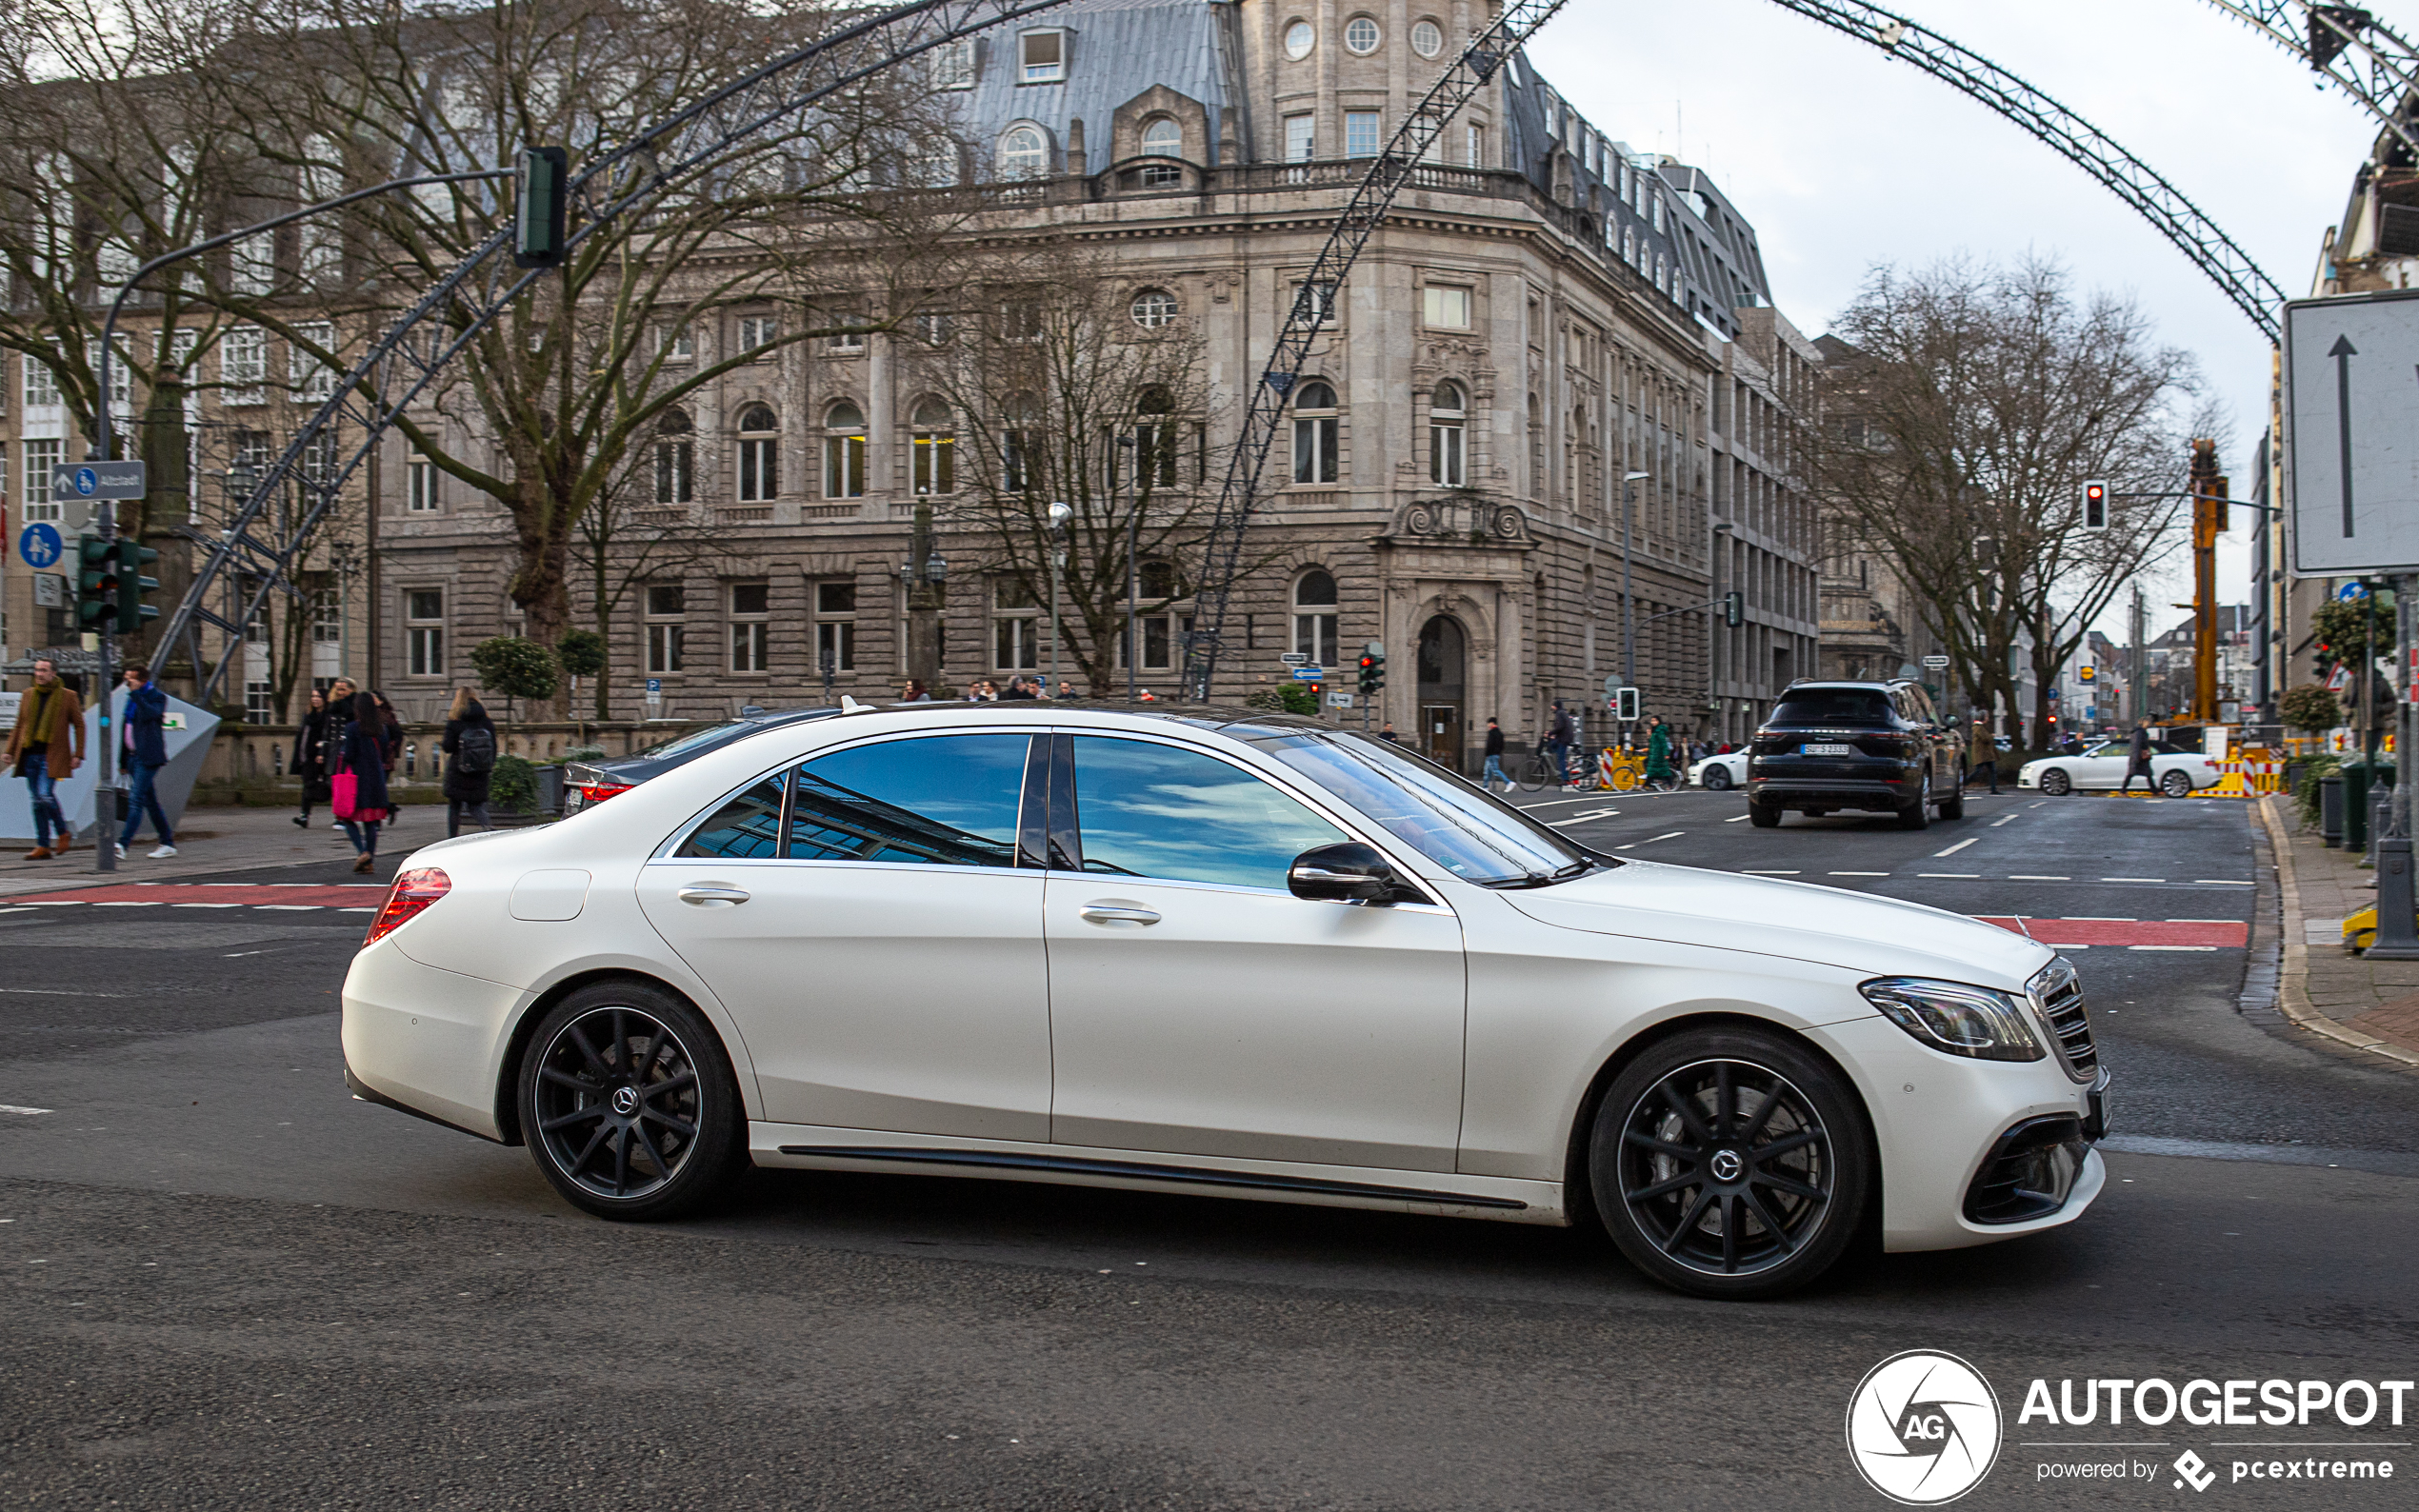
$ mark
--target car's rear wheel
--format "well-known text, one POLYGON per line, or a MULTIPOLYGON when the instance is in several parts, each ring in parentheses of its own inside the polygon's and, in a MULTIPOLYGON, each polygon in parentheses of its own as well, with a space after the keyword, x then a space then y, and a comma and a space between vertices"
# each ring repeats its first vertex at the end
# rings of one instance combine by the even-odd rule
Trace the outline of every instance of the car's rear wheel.
POLYGON ((2178 770, 2170 770, 2160 778, 2159 786, 2162 793, 2169 798, 2182 798, 2189 795, 2194 788, 2189 773, 2178 770))
POLYGON ((2069 795, 2073 788, 2070 775, 2065 769, 2053 767, 2044 771, 2039 780, 2042 792, 2049 796, 2057 797, 2069 795))
POLYGON ((1710 766, 1705 769, 1702 779, 1704 788, 1713 791, 1726 791, 1732 787, 1733 784, 1727 768, 1720 766, 1710 766))
POLYGON ((637 981, 608 981, 579 988, 552 1009, 532 1035, 517 1079, 522 1131, 542 1174, 570 1203, 594 1215, 620 1220, 660 1220, 692 1210, 711 1198, 743 1162, 745 1122, 734 1077, 715 1033, 692 1006, 663 987, 637 981))
POLYGON ((1751 827, 1758 828, 1777 827, 1781 824, 1782 810, 1776 806, 1750 801, 1748 806, 1751 827))
POLYGON ((1873 1158, 1861 1107, 1842 1075, 1789 1037, 1777 1031, 1724 1027, 1686 1031, 1649 1048, 1617 1074, 1596 1111, 1590 1137, 1589 1177, 1597 1210, 1623 1254, 1650 1277, 1678 1290, 1717 1298, 1767 1298, 1805 1285, 1830 1268, 1852 1241, 1873 1183, 1873 1158))
POLYGON ((1961 786, 1938 803, 1938 816, 1945 820, 1957 820, 1963 817, 1965 808, 1963 789, 1961 786))
POLYGON ((1918 791, 1912 804, 1897 810, 1897 827, 1904 830, 1921 830, 1927 828, 1929 821, 1930 796, 1928 772, 1919 777, 1918 791))

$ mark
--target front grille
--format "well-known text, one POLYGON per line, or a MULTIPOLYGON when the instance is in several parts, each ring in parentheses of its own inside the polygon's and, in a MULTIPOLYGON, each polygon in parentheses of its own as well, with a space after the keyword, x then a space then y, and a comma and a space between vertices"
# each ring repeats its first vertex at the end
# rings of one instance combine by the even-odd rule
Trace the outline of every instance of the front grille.
POLYGON ((2061 1062, 2074 1081, 2089 1083, 2097 1070, 2097 1055, 2079 976, 2072 965, 2062 957, 2036 977, 2029 986, 2035 1005, 2049 1028, 2061 1062))

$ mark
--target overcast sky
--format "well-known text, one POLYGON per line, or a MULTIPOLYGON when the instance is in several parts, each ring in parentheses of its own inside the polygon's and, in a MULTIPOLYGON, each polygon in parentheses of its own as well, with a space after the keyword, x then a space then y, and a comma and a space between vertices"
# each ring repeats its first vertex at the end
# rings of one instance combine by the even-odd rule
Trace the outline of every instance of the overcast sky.
MULTIPOLYGON (((1529 56, 1599 129, 1641 150, 1672 151, 1708 169, 1756 228, 1778 308, 1809 336, 1821 334, 1877 260, 1913 267, 1958 250, 2003 257, 2032 249, 2063 260, 2081 286, 2133 293, 2168 340, 2193 350, 2232 421, 2227 459, 2237 495, 2249 493, 2249 458, 2265 420, 2269 366, 2267 341, 2179 250, 2089 175, 1982 105, 1880 51, 1765 0, 1693 0, 1678 7, 1639 0, 1576 0, 1544 30, 1529 56)), ((2205 0, 1899 0, 1895 10, 1994 61, 2074 110, 2168 177, 2293 297, 2309 292, 2323 235, 2343 211, 2352 175, 2377 130, 2363 109, 2272 43, 2205 0)), ((2246 511, 2235 510, 2236 529, 2220 555, 2222 596, 2235 602, 2247 593, 2246 511)), ((2369 7, 2407 38, 2419 21, 2419 0, 2369 0, 2369 7)), ((2183 572, 2158 586, 2159 604, 2189 597, 2183 572)), ((2182 617, 2163 609, 2153 627, 2182 617)))

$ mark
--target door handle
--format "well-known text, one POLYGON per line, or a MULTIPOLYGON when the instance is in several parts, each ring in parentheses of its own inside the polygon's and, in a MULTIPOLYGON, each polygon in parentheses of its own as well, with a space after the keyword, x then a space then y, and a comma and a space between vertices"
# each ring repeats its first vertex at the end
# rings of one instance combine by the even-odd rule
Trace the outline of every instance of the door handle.
POLYGON ((750 894, 737 887, 720 884, 701 884, 681 887, 676 894, 680 901, 698 906, 710 907, 742 904, 750 900, 750 894))
POLYGON ((1147 925, 1159 922, 1162 916, 1158 913, 1144 907, 1105 903, 1094 903, 1084 906, 1078 915, 1088 922, 1103 925, 1129 924, 1147 925))

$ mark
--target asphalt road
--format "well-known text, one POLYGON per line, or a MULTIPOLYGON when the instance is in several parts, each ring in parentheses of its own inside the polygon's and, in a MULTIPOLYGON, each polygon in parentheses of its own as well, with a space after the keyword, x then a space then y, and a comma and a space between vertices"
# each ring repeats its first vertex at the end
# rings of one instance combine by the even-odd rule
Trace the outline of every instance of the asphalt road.
MULTIPOLYGON (((576 1217, 510 1151, 347 1099, 338 1079, 333 997, 364 917, 330 903, 264 904, 247 887, 217 907, 49 905, 0 913, 0 1103, 49 1112, 0 1114, 0 1505, 186 1507, 1543 1508, 1888 1505, 1859 1481, 1841 1443, 1849 1392, 1872 1364, 1905 1348, 1953 1350, 1991 1380, 2009 1418, 1999 1464, 1967 1504, 2173 1505, 2167 1461, 2189 1446, 2221 1470, 2210 1500, 2274 1507, 2409 1506, 2407 1485, 2225 1480, 2242 1441, 2344 1442, 2419 1475, 2405 1426, 2141 1429, 2016 1421, 2030 1379, 2411 1379, 2419 1339, 2410 1254, 2419 1231, 2419 1082, 2274 1033, 2234 1012, 2242 948, 2079 951, 2118 1098, 2111 1185, 2080 1224, 2012 1243, 1941 1255, 1859 1258, 1813 1291, 1776 1304, 1724 1307, 1658 1291, 1588 1233, 936 1178, 756 1173, 713 1219, 650 1229, 576 1217), (2159 1474, 2123 1482, 2041 1481, 2041 1466, 2134 1458, 2159 1474)), ((1752 831, 1734 794, 1521 799, 1616 853, 1889 892, 1972 914, 2149 925, 2250 917, 2253 843, 2239 805, 2004 797, 1919 834, 1844 817, 1752 831)), ((331 865, 228 881, 352 882, 331 865)))

